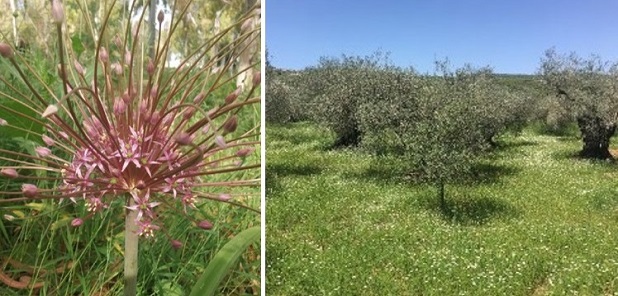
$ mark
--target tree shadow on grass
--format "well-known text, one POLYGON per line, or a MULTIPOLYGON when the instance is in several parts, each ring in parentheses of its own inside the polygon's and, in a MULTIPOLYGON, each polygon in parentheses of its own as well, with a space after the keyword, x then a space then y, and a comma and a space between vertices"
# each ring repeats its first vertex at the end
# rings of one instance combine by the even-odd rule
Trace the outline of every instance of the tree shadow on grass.
POLYGON ((523 140, 516 140, 518 141, 513 141, 503 142, 499 141, 495 147, 496 151, 508 151, 524 147, 533 146, 539 145, 537 141, 523 140))
POLYGON ((291 175, 306 176, 322 173, 322 168, 316 165, 312 164, 300 163, 295 163, 287 162, 285 163, 280 163, 268 164, 266 170, 271 172, 280 176, 287 176, 291 175))
POLYGON ((280 176, 267 168, 266 170, 265 183, 265 192, 266 198, 271 197, 275 194, 281 190, 281 184, 279 180, 280 176))
POLYGON ((345 173, 346 177, 381 184, 398 184, 407 183, 412 185, 418 183, 412 176, 412 174, 406 171, 405 167, 400 160, 383 158, 380 158, 372 161, 367 169, 361 172, 355 172, 345 173))
POLYGON ((614 165, 618 161, 614 156, 609 158, 603 159, 586 157, 581 155, 581 149, 576 150, 570 149, 562 149, 552 152, 550 157, 554 160, 559 161, 567 160, 572 161, 586 161, 592 164, 607 165, 614 165))
POLYGON ((280 178, 293 175, 300 176, 308 176, 322 173, 322 169, 316 165, 308 164, 300 164, 292 163, 286 162, 288 163, 280 163, 268 164, 266 168, 265 184, 266 190, 266 197, 270 196, 277 192, 281 189, 280 178))
MULTIPOLYGON (((347 173, 345 177, 381 184, 408 184, 411 186, 416 186, 424 183, 421 173, 419 172, 406 169, 406 165, 401 163, 401 161, 393 158, 378 158, 372 161, 368 169, 361 172, 355 172, 347 173)), ((463 173, 455 179, 449 182, 453 184, 466 185, 491 184, 500 182, 502 178, 515 175, 519 173, 521 169, 517 167, 509 165, 484 162, 478 162, 471 167, 470 171, 463 173)))
POLYGON ((445 208, 440 204, 438 198, 434 197, 433 199, 427 200, 426 208, 439 214, 442 219, 452 223, 464 226, 482 226, 492 221, 496 220, 517 218, 521 213, 514 207, 505 201, 496 198, 488 197, 478 197, 452 198, 446 197, 446 201, 447 207, 445 208))
POLYGON ((473 165, 469 173, 462 175, 461 179, 455 183, 466 184, 490 184, 500 182, 501 179, 505 177, 514 175, 520 172, 522 170, 517 167, 508 165, 479 162, 473 165))

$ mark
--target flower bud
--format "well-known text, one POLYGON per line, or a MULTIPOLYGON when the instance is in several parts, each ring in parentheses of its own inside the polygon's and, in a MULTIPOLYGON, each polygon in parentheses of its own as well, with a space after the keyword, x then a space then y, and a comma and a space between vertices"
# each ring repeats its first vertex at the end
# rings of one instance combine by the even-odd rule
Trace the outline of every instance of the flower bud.
POLYGON ((154 62, 151 60, 149 60, 147 66, 146 70, 150 77, 151 76, 155 73, 156 68, 154 62))
POLYGON ((84 220, 80 218, 76 218, 71 221, 71 226, 74 227, 78 227, 82 225, 84 221, 82 221, 84 220))
POLYGON ((119 76, 123 74, 123 70, 121 64, 117 62, 116 62, 111 65, 111 68, 114 74, 119 76))
POLYGON ((35 153, 40 157, 46 157, 50 155, 51 155, 51 150, 49 148, 45 147, 42 147, 40 146, 35 148, 35 153))
POLYGON ((46 135, 42 135, 42 139, 44 143, 48 146, 52 146, 56 143, 55 142, 53 139, 46 135))
POLYGON ((38 189, 35 185, 31 184, 24 183, 23 185, 22 183, 22 193, 27 197, 35 197, 38 193, 38 189))
POLYGON ((120 115, 126 111, 127 107, 127 106, 125 102, 121 97, 117 97, 114 99, 113 110, 116 115, 120 115))
POLYGON ((206 134, 210 131, 210 124, 206 124, 202 129, 202 131, 205 135, 206 134))
POLYGON ((85 71, 82 65, 76 60, 74 60, 74 66, 77 73, 82 76, 85 74, 85 71))
POLYGON ((57 113, 58 111, 58 109, 56 105, 50 104, 42 114, 42 117, 45 118, 46 118, 57 113))
POLYGON ((218 198, 223 201, 227 201, 233 198, 232 197, 231 195, 226 193, 221 193, 223 194, 220 194, 218 198))
POLYGON ((4 219, 8 221, 12 221, 16 219, 14 216, 8 214, 4 214, 3 217, 4 219))
POLYGON ((202 92, 201 92, 194 98, 193 103, 197 105, 198 105, 202 103, 205 97, 205 94, 202 92))
POLYGON ((128 90, 126 90, 122 95, 122 100, 126 103, 128 103, 130 101, 131 97, 129 94, 128 90))
POLYGON ((214 140, 217 145, 221 148, 226 148, 227 146, 227 144, 223 136, 219 135, 217 136, 216 136, 214 140))
POLYGON ((150 97, 152 98, 156 98, 158 94, 158 87, 159 86, 155 85, 150 89, 150 97))
POLYGON ((218 110, 220 109, 217 107, 215 107, 211 109, 207 112, 207 116, 210 118, 216 117, 213 115, 216 115, 218 110))
POLYGON ((139 111, 141 113, 146 114, 148 110, 148 101, 146 100, 141 100, 138 105, 139 111))
POLYGON ((253 76, 252 82, 254 86, 256 86, 260 85, 261 81, 261 71, 256 71, 253 76))
POLYGON ((153 125, 157 124, 161 119, 161 113, 157 111, 156 111, 151 114, 149 122, 153 125))
POLYGON ((235 115, 231 117, 223 124, 223 129, 225 134, 234 132, 237 128, 238 124, 237 116, 235 115))
POLYGON ((182 131, 184 132, 180 132, 176 137, 175 140, 178 145, 183 146, 191 144, 192 140, 191 136, 186 132, 182 131))
POLYGON ((107 63, 109 60, 109 55, 105 47, 101 47, 99 53, 99 59, 102 61, 100 62, 107 63))
POLYGON ((130 65, 132 61, 132 55, 130 51, 126 50, 125 53, 124 60, 125 58, 125 64, 130 65))
POLYGON ((242 91, 242 88, 238 87, 238 88, 228 95, 225 99, 225 105, 229 105, 230 104, 234 101, 235 101, 242 91))
POLYGON ((115 35, 114 39, 113 41, 115 45, 119 48, 122 48, 123 47, 123 43, 122 40, 119 35, 115 35))
POLYGON ((64 14, 62 3, 58 0, 52 0, 51 7, 51 12, 53 21, 57 24, 61 24, 64 20, 65 17, 64 14))
POLYGON ((164 19, 164 14, 162 10, 160 10, 157 16, 157 19, 159 23, 162 23, 164 19))
POLYGON ((191 118, 195 113, 196 112, 194 107, 186 107, 188 108, 184 111, 183 112, 183 118, 187 120, 191 118))
POLYGON ((0 118, 0 126, 6 126, 8 123, 5 119, 0 118))
POLYGON ((11 168, 5 168, 1 170, 0 171, 0 175, 5 176, 3 177, 13 178, 17 178, 18 176, 18 174, 16 170, 11 168))
POLYGON ((203 220, 199 222, 197 226, 203 229, 208 230, 212 229, 213 228, 213 224, 209 221, 205 220, 203 220))
POLYGON ((0 43, 0 55, 5 58, 13 58, 13 49, 8 44, 4 43, 0 43))
POLYGON ((248 156, 250 154, 255 150, 253 147, 246 147, 248 148, 244 148, 237 151, 236 154, 239 157, 244 158, 248 156))
POLYGON ((171 243, 173 249, 177 250, 181 248, 182 248, 183 245, 182 242, 181 242, 177 240, 172 240, 171 243))

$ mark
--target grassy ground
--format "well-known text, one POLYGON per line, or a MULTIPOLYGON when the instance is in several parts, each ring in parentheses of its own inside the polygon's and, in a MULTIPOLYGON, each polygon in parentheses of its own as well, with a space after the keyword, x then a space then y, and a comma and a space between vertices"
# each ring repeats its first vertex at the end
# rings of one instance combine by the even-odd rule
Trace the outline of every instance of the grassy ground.
POLYGON ((573 156, 581 146, 577 138, 544 136, 525 131, 521 136, 503 139, 500 149, 476 167, 475 176, 465 183, 447 185, 447 199, 455 213, 450 220, 440 213, 435 189, 424 185, 411 184, 399 170, 396 161, 370 157, 351 150, 327 150, 332 140, 328 132, 310 124, 302 123, 289 126, 267 126, 267 295, 614 295, 618 295, 618 171, 615 163, 583 161, 573 156))

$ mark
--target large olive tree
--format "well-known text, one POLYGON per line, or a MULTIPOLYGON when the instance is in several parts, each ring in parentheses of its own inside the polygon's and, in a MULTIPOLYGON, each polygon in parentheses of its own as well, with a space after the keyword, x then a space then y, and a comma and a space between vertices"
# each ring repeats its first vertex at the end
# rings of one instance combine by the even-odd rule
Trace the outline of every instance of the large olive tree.
POLYGON ((452 72, 442 63, 439 76, 421 76, 412 72, 396 71, 382 73, 380 82, 374 90, 376 94, 372 100, 363 101, 359 108, 358 117, 364 137, 363 144, 367 147, 379 152, 386 151, 396 153, 420 179, 436 186, 441 207, 449 214, 444 191, 445 184, 457 179, 470 170, 476 158, 490 147, 494 136, 505 130, 512 117, 511 112, 506 103, 517 100, 507 92, 497 87, 492 80, 493 73, 488 68, 475 69, 471 67, 465 67, 452 72))
POLYGON ((617 65, 602 61, 599 57, 594 56, 588 59, 583 59, 575 54, 565 55, 558 55, 554 49, 545 51, 545 56, 542 58, 540 72, 547 86, 559 102, 577 122, 583 141, 583 146, 579 156, 587 158, 607 159, 612 157, 609 151, 610 138, 614 135, 618 121, 618 70, 617 65))

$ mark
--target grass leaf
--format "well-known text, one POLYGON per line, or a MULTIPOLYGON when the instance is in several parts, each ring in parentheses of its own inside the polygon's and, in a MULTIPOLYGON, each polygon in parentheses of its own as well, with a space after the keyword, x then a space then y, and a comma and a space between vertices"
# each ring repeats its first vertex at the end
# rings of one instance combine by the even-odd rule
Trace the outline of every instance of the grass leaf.
POLYGON ((208 265, 206 269, 193 288, 191 292, 190 296, 214 295, 222 280, 236 262, 248 247, 255 242, 259 242, 260 236, 260 226, 256 226, 247 229, 238 234, 223 247, 214 257, 208 265))

